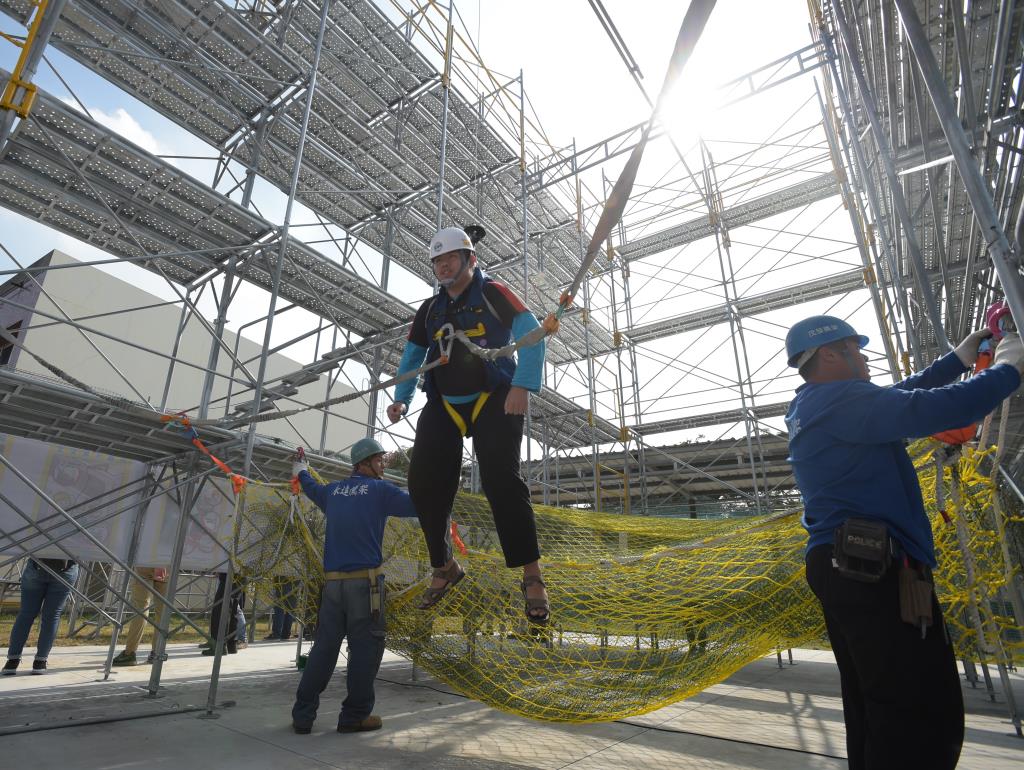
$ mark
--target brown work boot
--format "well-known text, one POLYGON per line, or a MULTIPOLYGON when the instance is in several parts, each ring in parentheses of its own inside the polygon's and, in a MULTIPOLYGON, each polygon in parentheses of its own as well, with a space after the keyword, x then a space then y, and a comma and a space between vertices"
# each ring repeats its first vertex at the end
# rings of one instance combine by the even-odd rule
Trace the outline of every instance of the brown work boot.
POLYGON ((347 733, 379 730, 382 726, 382 719, 376 715, 371 715, 356 723, 345 724, 339 723, 337 730, 340 733, 347 733))

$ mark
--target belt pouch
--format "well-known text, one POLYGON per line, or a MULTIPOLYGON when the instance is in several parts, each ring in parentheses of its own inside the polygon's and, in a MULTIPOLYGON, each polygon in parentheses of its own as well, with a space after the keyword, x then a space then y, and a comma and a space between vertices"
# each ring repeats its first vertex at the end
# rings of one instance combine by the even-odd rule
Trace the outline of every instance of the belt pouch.
POLYGON ((878 582, 891 565, 891 552, 886 524, 879 521, 859 518, 849 518, 835 531, 834 559, 838 572, 845 577, 863 582, 878 582))

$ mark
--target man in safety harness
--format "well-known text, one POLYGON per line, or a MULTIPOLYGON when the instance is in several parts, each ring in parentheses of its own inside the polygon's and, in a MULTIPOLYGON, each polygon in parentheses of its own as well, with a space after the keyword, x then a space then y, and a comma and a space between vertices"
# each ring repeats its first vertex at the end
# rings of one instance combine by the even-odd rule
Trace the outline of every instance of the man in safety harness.
POLYGON ((932 585, 931 570, 936 564, 933 536, 914 468, 904 446, 904 439, 924 436, 979 420, 1020 387, 1024 360, 1024 345, 1016 334, 1007 335, 998 345, 993 366, 966 381, 956 382, 974 363, 988 330, 972 333, 957 348, 922 371, 888 388, 871 384, 866 357, 860 351, 869 341, 843 319, 816 315, 792 326, 785 341, 789 366, 797 368, 805 384, 799 387, 786 415, 791 461, 804 504, 803 523, 809 534, 806 556, 806 580, 819 600, 840 674, 850 768, 953 768, 957 763, 964 735, 963 702, 954 653, 932 585))
MULTIPOLYGON (((504 356, 490 362, 472 353, 453 333, 461 329, 469 343, 487 349, 501 348, 540 326, 535 316, 509 288, 487 276, 477 265, 475 244, 464 229, 451 227, 440 230, 431 241, 428 252, 441 290, 421 305, 411 326, 399 370, 399 376, 446 355, 448 362, 425 373, 423 385, 428 400, 419 418, 408 477, 409 490, 418 513, 434 570, 431 583, 418 605, 423 610, 435 605, 465 574, 452 553, 450 528, 451 510, 460 480, 464 436, 473 436, 482 486, 490 505, 507 567, 523 567, 522 590, 529 622, 546 623, 550 610, 539 566, 540 553, 529 490, 520 472, 520 453, 529 394, 541 388, 545 343, 520 348, 517 361, 504 356)), ((393 423, 405 414, 415 391, 415 379, 397 385, 394 402, 386 410, 393 423)))
POLYGON ((416 517, 408 494, 383 478, 384 448, 373 439, 365 438, 356 442, 350 451, 354 471, 348 479, 324 485, 318 484, 312 477, 304 460, 297 460, 293 466, 293 475, 298 477, 304 493, 324 512, 326 523, 324 558, 325 584, 322 593, 316 636, 298 687, 292 714, 294 732, 301 734, 310 734, 318 710, 320 697, 335 669, 342 641, 347 636, 349 649, 346 671, 347 696, 342 705, 337 728, 338 732, 359 732, 379 729, 382 725, 380 717, 372 714, 375 699, 374 682, 385 648, 385 598, 382 543, 387 516, 416 517))

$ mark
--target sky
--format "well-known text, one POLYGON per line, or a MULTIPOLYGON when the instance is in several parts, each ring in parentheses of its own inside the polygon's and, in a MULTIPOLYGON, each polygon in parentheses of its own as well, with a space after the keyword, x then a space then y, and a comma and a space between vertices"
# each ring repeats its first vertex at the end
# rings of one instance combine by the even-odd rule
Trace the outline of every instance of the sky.
MULTIPOLYGON (((700 167, 700 151, 693 143, 701 136, 715 159, 720 182, 727 205, 792 180, 787 177, 775 182, 764 169, 793 162, 799 143, 815 144, 806 127, 819 117, 811 74, 722 111, 715 110, 717 86, 809 44, 806 0, 774 0, 770 3, 720 0, 690 62, 661 115, 689 161, 700 167), (750 186, 751 174, 764 176, 755 189, 750 186), (756 149, 770 138, 777 147, 756 149)), ((455 2, 460 34, 472 35, 491 72, 502 82, 523 75, 528 101, 551 146, 533 143, 528 151, 535 157, 574 143, 584 147, 649 118, 650 109, 586 0, 504 1, 455 2)), ((834 198, 784 218, 733 232, 732 259, 740 294, 755 294, 859 264, 849 224, 834 198)), ((737 399, 727 383, 735 377, 735 356, 726 326, 673 339, 674 351, 656 345, 644 351, 633 375, 644 383, 639 402, 646 420, 729 407, 737 399)), ((169 157, 212 155, 211 148, 52 48, 47 57, 96 120, 209 184, 213 162, 169 157)), ((633 323, 646 323, 691 309, 720 305, 720 266, 713 244, 705 241, 632 265, 630 279, 634 293, 633 323)), ((604 5, 636 62, 650 98, 657 96, 686 5, 650 0, 605 0, 604 5)), ((685 178, 672 147, 662 140, 648 149, 628 215, 628 236, 634 238, 692 215, 693 191, 686 206, 685 178)), ((875 324, 864 291, 854 296, 751 319, 747 333, 754 376, 763 404, 785 399, 795 386, 778 360, 784 327, 804 313, 832 311, 875 324)), ((110 258, 99 250, 0 209, 0 242, 20 264, 30 263, 55 247, 84 260, 110 258)), ((592 309, 605 325, 626 326, 620 291, 613 302, 610 283, 596 282, 592 309)), ((174 296, 161 279, 131 265, 105 268, 167 300, 174 296)), ((244 289, 233 306, 228 328, 237 329, 259 315, 260 291, 244 289)), ((396 267, 389 290, 411 304, 428 294, 428 286, 396 267)), ((253 197, 261 214, 277 224, 283 217, 284 195, 262 183, 253 197)), ((599 372, 602 409, 609 418, 619 408, 613 387, 619 376, 610 364, 599 372)), ((43 64, 36 79, 41 88, 76 104, 51 67, 43 64)), ((557 381, 560 392, 583 399, 587 372, 580 368, 557 381)), ((292 234, 309 240, 323 237, 322 230, 305 227, 314 218, 298 204, 292 234)), ((380 256, 364 249, 355 270, 372 279, 380 275, 380 256)), ((611 184, 624 158, 606 164, 585 181, 598 197, 602 171, 611 184)), ((312 361, 319 351, 307 340, 287 352, 299 362, 312 361)), ((1 42, 0 66, 11 69, 18 51, 1 42)), ((400 6, 383 0, 377 4, 395 20, 400 6)), ((2 16, 0 30, 17 34, 17 23, 2 16)), ((464 66, 463 88, 471 87, 476 71, 464 66)), ((282 322, 275 343, 296 334, 282 322)), ((14 262, 3 254, 0 269, 13 269, 14 262)), ((357 387, 365 381, 357 370, 350 383, 357 387)), ((260 325, 247 333, 261 339, 260 325)))

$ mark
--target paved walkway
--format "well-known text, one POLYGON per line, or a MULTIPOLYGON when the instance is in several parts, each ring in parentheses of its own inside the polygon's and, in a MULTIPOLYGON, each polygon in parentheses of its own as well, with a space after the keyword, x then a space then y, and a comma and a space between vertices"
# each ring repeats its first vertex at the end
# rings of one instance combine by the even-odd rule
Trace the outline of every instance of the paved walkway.
MULTIPOLYGON (((344 690, 341 667, 324 697, 320 719, 310 736, 292 734, 289 714, 298 675, 293 665, 294 643, 260 643, 224 660, 215 719, 204 715, 212 659, 201 657, 195 646, 173 646, 165 666, 162 687, 156 698, 146 692, 149 666, 117 669, 105 683, 100 668, 107 649, 98 647, 56 647, 50 658, 51 672, 44 677, 27 674, 0 678, 0 765, 34 770, 96 768, 216 768, 220 770, 352 768, 434 768, 471 769, 528 768, 588 770, 611 768, 754 768, 763 769, 846 768, 838 674, 831 653, 796 649, 793 665, 778 666, 774 657, 760 660, 698 696, 645 715, 609 724, 565 725, 536 722, 506 714, 465 699, 420 672, 415 679, 411 663, 388 652, 379 675, 376 712, 384 719, 384 730, 344 736, 333 731, 344 690)), ((1024 740, 1015 737, 999 692, 993 704, 984 689, 966 686, 967 738, 960 767, 990 770, 1024 767, 1024 740)), ((1017 700, 1024 705, 1024 677, 1013 674, 1017 700)))

